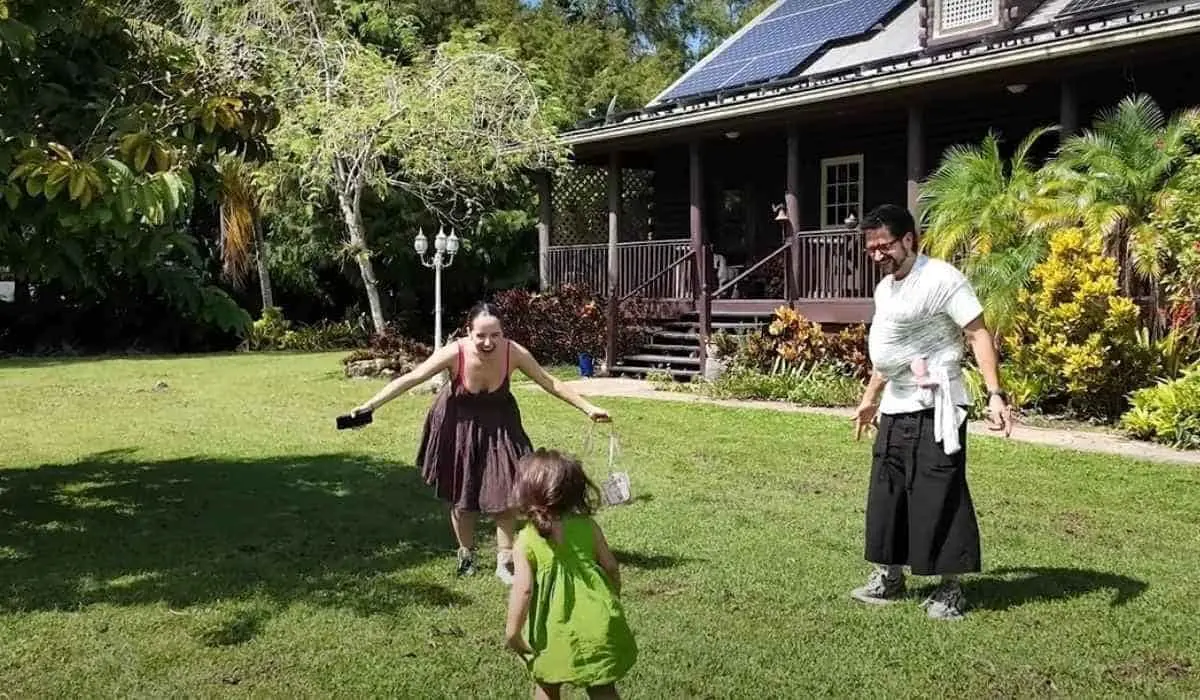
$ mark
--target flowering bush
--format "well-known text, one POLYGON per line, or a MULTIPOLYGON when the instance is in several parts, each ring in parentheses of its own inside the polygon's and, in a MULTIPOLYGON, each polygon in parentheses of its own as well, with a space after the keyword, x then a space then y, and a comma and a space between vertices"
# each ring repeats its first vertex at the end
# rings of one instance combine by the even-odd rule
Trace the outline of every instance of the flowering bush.
POLYGON ((1033 270, 1030 287, 1020 292, 1012 331, 1002 339, 1009 362, 1006 373, 1008 383, 1030 388, 1025 401, 1039 408, 1054 410, 1065 408, 1080 416, 1110 418, 1120 415, 1127 404, 1127 391, 1147 384, 1158 363, 1153 348, 1139 341, 1139 311, 1133 300, 1119 295, 1117 261, 1102 254, 1099 237, 1077 229, 1065 229, 1051 236, 1049 256, 1033 270))
POLYGON ((867 352, 867 334, 865 326, 860 325, 844 329, 834 334, 827 333, 819 323, 809 321, 789 307, 781 307, 775 312, 773 321, 765 332, 747 334, 734 357, 733 366, 769 373, 779 368, 810 368, 820 365, 857 380, 864 380, 870 375, 870 364, 867 352))

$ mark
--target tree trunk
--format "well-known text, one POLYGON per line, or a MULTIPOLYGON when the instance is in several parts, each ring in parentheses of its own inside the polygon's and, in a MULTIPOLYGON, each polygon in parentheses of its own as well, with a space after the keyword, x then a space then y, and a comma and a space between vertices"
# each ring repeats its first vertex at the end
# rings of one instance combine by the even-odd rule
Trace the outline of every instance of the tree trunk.
POLYGON ((339 188, 339 199, 347 231, 347 236, 360 270, 367 296, 375 334, 383 334, 386 326, 376 279, 366 243, 360 210, 361 185, 356 183, 352 187, 352 193, 346 194, 346 188, 339 188))
POLYGON ((268 263, 268 253, 267 246, 260 222, 256 219, 254 226, 255 248, 255 255, 260 287, 262 306, 264 310, 275 306, 273 292, 268 263))

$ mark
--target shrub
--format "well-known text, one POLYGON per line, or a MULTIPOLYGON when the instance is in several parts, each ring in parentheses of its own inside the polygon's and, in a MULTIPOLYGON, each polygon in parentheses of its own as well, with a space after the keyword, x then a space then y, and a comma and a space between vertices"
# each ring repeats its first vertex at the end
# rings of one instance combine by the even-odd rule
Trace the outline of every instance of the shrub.
POLYGON ((833 369, 843 375, 864 381, 870 374, 870 364, 867 352, 867 331, 863 325, 847 328, 833 334, 827 333, 820 324, 808 320, 790 308, 782 307, 777 309, 772 322, 765 333, 746 334, 734 355, 733 366, 765 373, 772 372, 780 360, 788 367, 808 368, 819 365, 833 369))
POLYGON ((409 372, 432 354, 432 346, 401 335, 390 325, 383 333, 371 336, 366 348, 356 349, 341 360, 347 376, 368 376, 402 374, 409 372), (365 367, 361 366, 370 363, 365 367))
POLYGON ((1121 418, 1121 427, 1134 438, 1152 440, 1185 449, 1195 449, 1200 447, 1200 367, 1192 366, 1177 379, 1139 390, 1132 395, 1132 408, 1121 418))
POLYGON ((714 382, 700 385, 705 393, 716 398, 773 400, 791 402, 806 406, 827 407, 842 407, 858 405, 864 385, 859 380, 845 375, 839 368, 828 363, 820 362, 807 366, 785 367, 781 360, 774 371, 765 372, 745 367, 733 367, 714 382))
POLYGON ((1033 269, 1030 288, 1020 292, 1012 331, 1002 339, 1009 361, 1005 383, 1023 388, 1026 404, 1045 410, 1065 409, 1083 417, 1115 418, 1126 408, 1128 387, 1146 386, 1157 362, 1152 350, 1139 341, 1139 310, 1131 299, 1118 295, 1117 263, 1102 253, 1099 238, 1078 229, 1065 229, 1051 236, 1049 257, 1033 269))
POLYGON ((347 320, 338 322, 323 321, 318 323, 293 329, 278 307, 266 307, 261 318, 253 322, 242 345, 243 349, 251 351, 266 351, 275 350, 309 352, 316 352, 351 348, 362 345, 369 335, 364 322, 347 320))
MULTIPOLYGON (((503 317, 506 335, 524 346, 543 364, 576 362, 579 354, 586 352, 598 357, 604 355, 606 343, 606 299, 580 286, 565 285, 553 291, 540 293, 517 289, 500 292, 492 299, 503 317)), ((617 353, 624 354, 634 348, 644 338, 640 322, 651 315, 651 309, 640 302, 622 304, 618 321, 617 353)))
POLYGON ((1200 155, 1194 155, 1186 159, 1180 171, 1163 191, 1152 212, 1145 227, 1135 233, 1137 242, 1156 253, 1138 262, 1160 276, 1162 286, 1166 294, 1166 321, 1169 328, 1177 328, 1195 325, 1197 304, 1200 299, 1200 155))

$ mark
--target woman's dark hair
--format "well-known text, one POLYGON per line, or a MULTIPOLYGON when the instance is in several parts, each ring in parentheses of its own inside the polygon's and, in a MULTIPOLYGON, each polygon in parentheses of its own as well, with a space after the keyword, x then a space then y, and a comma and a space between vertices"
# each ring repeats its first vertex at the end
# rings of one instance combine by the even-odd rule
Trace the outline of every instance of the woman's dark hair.
POLYGON ((503 320, 497 307, 493 304, 489 302, 479 302, 472 307, 468 312, 466 319, 465 328, 469 331, 476 319, 480 316, 485 315, 494 317, 503 324, 503 320))
POLYGON ((580 461, 555 450, 539 449, 521 459, 515 491, 517 502, 543 537, 549 537, 554 520, 568 514, 589 515, 595 513, 598 489, 588 477, 580 461))

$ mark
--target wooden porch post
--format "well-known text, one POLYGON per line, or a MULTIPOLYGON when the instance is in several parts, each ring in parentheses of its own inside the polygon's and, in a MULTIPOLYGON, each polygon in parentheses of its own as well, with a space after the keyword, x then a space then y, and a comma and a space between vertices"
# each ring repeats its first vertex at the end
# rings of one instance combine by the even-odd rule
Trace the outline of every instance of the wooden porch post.
POLYGON ((618 257, 619 253, 618 245, 621 227, 622 205, 621 201, 622 179, 620 155, 617 151, 610 154, 607 176, 608 225, 608 259, 607 290, 608 298, 605 360, 607 369, 611 373, 616 361, 616 338, 618 326, 619 288, 619 279, 620 269, 618 257))
MULTIPOLYGON (((920 194, 920 182, 924 175, 924 159, 925 145, 922 109, 918 106, 909 106, 907 117, 907 191, 906 204, 916 223, 916 229, 919 233, 921 229, 920 194)), ((863 214, 859 212, 860 220, 863 214)))
POLYGON ((706 366, 707 345, 710 338, 711 324, 710 313, 711 303, 708 286, 709 272, 710 268, 707 243, 704 228, 704 183, 702 169, 701 146, 698 141, 692 141, 689 146, 690 233, 696 273, 693 296, 695 300, 699 323, 699 368, 702 376, 706 366))
POLYGON ((800 136, 798 126, 792 124, 787 129, 787 161, 785 204, 788 222, 791 247, 787 267, 790 271, 790 286, 787 279, 789 275, 785 273, 785 294, 789 303, 799 298, 801 291, 801 261, 800 240, 797 234, 800 230, 799 192, 801 186, 800 163, 800 136))
POLYGON ((549 288, 550 278, 548 250, 550 246, 553 226, 552 181, 550 171, 540 170, 535 175, 538 195, 539 209, 539 215, 537 227, 538 239, 538 257, 540 288, 544 292, 549 288))
POLYGON ((1079 129, 1078 112, 1078 101, 1074 83, 1069 79, 1064 79, 1061 84, 1060 93, 1060 142, 1075 133, 1079 129))

